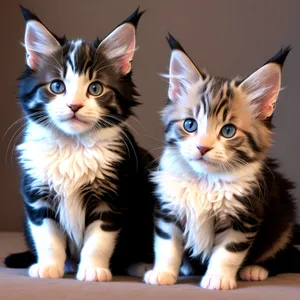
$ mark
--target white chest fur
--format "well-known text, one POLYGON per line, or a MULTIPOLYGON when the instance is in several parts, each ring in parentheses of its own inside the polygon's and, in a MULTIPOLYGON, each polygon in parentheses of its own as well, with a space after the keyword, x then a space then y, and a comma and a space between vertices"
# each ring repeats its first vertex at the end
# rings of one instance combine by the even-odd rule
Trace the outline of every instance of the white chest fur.
POLYGON ((245 170, 237 176, 233 176, 221 178, 216 176, 204 174, 200 175, 196 175, 192 172, 184 173, 182 162, 178 160, 170 165, 164 162, 164 157, 162 157, 161 166, 161 170, 154 173, 154 180, 158 185, 157 192, 161 200, 165 203, 163 208, 168 208, 179 220, 185 224, 184 238, 186 242, 185 248, 192 248, 192 255, 196 256, 202 253, 204 259, 210 255, 214 241, 215 219, 226 222, 227 215, 236 215, 236 210, 244 210, 245 208, 240 202, 235 199, 234 195, 243 196, 249 188, 249 182, 255 181, 255 172, 259 166, 252 166, 253 171, 245 170))
POLYGON ((19 156, 20 161, 26 171, 34 179, 33 186, 48 185, 57 194, 56 201, 58 201, 58 213, 61 224, 69 235, 74 240, 78 247, 81 245, 85 223, 85 212, 82 206, 80 188, 86 184, 90 184, 97 178, 104 179, 104 172, 109 172, 112 168, 111 163, 118 161, 122 158, 113 151, 114 147, 119 147, 120 143, 117 138, 113 139, 116 135, 113 131, 107 132, 107 136, 102 134, 102 139, 92 136, 86 137, 82 140, 64 136, 60 134, 47 131, 40 127, 34 124, 29 124, 24 142, 18 146, 19 156), (103 139, 103 136, 107 138, 111 135, 112 139, 103 139))

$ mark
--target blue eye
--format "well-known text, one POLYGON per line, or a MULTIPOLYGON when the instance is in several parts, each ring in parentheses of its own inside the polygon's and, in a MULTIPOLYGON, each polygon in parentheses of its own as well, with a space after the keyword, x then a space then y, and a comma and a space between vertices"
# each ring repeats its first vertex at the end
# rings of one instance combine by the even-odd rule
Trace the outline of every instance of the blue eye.
POLYGON ((197 130, 197 126, 198 126, 196 121, 193 119, 186 119, 184 122, 183 126, 186 131, 190 133, 191 133, 197 130))
POLYGON ((94 82, 89 85, 88 90, 89 94, 90 94, 94 96, 98 96, 102 94, 103 90, 103 86, 98 82, 94 82))
POLYGON ((60 80, 57 80, 53 81, 50 85, 50 89, 53 93, 58 94, 60 94, 64 92, 65 91, 65 87, 64 83, 60 80))
POLYGON ((226 138, 232 138, 236 133, 236 128, 235 126, 231 124, 226 124, 228 125, 223 126, 220 132, 221 135, 226 138))

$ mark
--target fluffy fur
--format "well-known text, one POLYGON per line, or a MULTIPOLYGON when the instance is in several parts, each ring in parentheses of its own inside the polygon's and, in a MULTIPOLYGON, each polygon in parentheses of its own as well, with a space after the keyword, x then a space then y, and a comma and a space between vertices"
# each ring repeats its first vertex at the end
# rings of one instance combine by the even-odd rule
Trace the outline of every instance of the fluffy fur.
POLYGON ((155 217, 155 268, 145 274, 145 282, 152 284, 174 284, 181 268, 182 274, 202 273, 201 287, 212 289, 234 289, 238 276, 245 280, 264 280, 268 275, 287 271, 300 272, 299 254, 291 244, 291 237, 294 224, 294 204, 290 191, 294 186, 278 172, 276 163, 267 157, 272 137, 272 127, 271 120, 280 88, 281 69, 290 49, 283 49, 259 69, 244 80, 236 79, 231 80, 215 77, 198 70, 177 41, 170 35, 169 40, 172 51, 169 75, 169 100, 161 115, 165 126, 166 145, 157 170, 153 174, 158 200, 155 217))
MULTIPOLYGON (((59 38, 48 30, 36 16, 26 9, 22 8, 26 23, 25 43, 26 55, 26 69, 20 78, 20 90, 19 95, 27 124, 23 142, 18 147, 19 159, 22 170, 22 194, 24 198, 26 217, 25 233, 30 252, 12 255, 6 258, 5 262, 8 267, 26 267, 30 265, 29 272, 30 277, 49 278, 63 277, 66 259, 79 263, 76 279, 91 281, 109 281, 112 277, 111 270, 115 273, 124 273, 129 266, 141 262, 152 262, 152 214, 153 210, 152 185, 148 179, 148 166, 153 158, 139 147, 127 127, 126 119, 133 113, 131 109, 139 103, 135 100, 137 93, 131 78, 131 63, 135 48, 135 30, 141 14, 137 11, 102 40, 98 39, 91 44, 81 40, 69 41, 64 37, 59 38)), ((135 269, 131 267, 131 273, 137 274, 135 269)))

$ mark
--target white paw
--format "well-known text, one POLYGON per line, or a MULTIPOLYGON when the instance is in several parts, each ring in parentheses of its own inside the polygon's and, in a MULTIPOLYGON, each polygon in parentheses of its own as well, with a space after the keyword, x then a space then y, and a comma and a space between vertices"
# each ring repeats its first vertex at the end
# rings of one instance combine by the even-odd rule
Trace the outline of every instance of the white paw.
POLYGON ((237 283, 235 278, 233 277, 226 276, 210 275, 205 275, 202 279, 200 285, 203 288, 215 290, 229 290, 234 289, 237 287, 237 283))
POLYGON ((79 266, 79 268, 76 277, 79 280, 84 281, 103 282, 107 282, 112 280, 112 275, 109 269, 103 268, 87 266, 79 266))
POLYGON ((178 278, 171 273, 169 272, 161 272, 153 270, 151 270, 147 272, 144 277, 144 282, 148 284, 157 285, 172 285, 176 283, 177 279, 178 278))
POLYGON ((29 276, 35 278, 59 278, 63 277, 64 273, 64 265, 60 266, 57 264, 34 264, 29 268, 28 272, 29 276))
POLYGON ((243 280, 252 281, 260 281, 265 280, 268 276, 269 272, 264 268, 260 266, 254 265, 249 265, 251 266, 247 266, 242 269, 241 270, 239 274, 241 279, 243 280))

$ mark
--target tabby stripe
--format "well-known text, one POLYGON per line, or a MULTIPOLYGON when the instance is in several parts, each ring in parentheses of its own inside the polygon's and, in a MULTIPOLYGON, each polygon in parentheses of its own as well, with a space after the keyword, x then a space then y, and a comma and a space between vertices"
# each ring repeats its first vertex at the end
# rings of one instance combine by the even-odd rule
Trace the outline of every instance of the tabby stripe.
POLYGON ((18 97, 22 98, 26 98, 26 100, 32 100, 32 98, 40 88, 48 84, 46 83, 42 83, 37 85, 31 90, 31 91, 25 94, 22 94, 18 97))
POLYGON ((242 136, 237 136, 239 137, 235 137, 230 140, 230 144, 231 148, 232 146, 237 147, 241 146, 244 141, 244 137, 242 136))
MULTIPOLYGON (((235 217, 231 217, 232 221, 232 225, 234 229, 241 232, 250 233, 256 232, 259 228, 259 225, 257 221, 253 218, 251 216, 241 215, 242 216, 235 217)), ((243 197, 235 195, 234 194, 234 198, 238 201, 244 205, 249 205, 249 200, 247 197, 243 197)))
POLYGON ((216 116, 217 117, 223 107, 228 103, 228 99, 226 98, 215 108, 214 113, 216 116))
POLYGON ((200 109, 200 105, 196 105, 196 112, 195 116, 197 117, 199 113, 200 109))
POLYGON ((164 208, 165 209, 161 209, 161 212, 164 214, 171 214, 171 210, 170 209, 164 208))
POLYGON ((229 110, 228 107, 226 107, 223 112, 223 122, 225 122, 227 118, 229 110))
POLYGON ((220 96, 220 100, 222 100, 224 95, 224 90, 221 90, 220 96))
POLYGON ((156 211, 154 215, 157 219, 161 219, 165 221, 167 223, 171 223, 175 221, 176 219, 174 215, 168 215, 161 213, 163 212, 158 212, 156 211))
POLYGON ((92 61, 88 61, 85 66, 84 69, 84 73, 86 74, 89 69, 93 64, 93 62, 92 61))
POLYGON ((120 230, 122 226, 119 224, 101 224, 101 228, 103 231, 110 232, 114 232, 120 230))
POLYGON ((236 88, 240 86, 239 85, 244 81, 240 80, 236 80, 235 79, 234 84, 236 88))
MULTIPOLYGON (((249 196, 251 195, 247 196, 242 196, 234 195, 234 198, 238 201, 244 205, 249 206, 251 202, 250 200, 249 202, 249 196)), ((233 222, 240 223, 242 222, 240 220, 236 218, 232 218, 233 222)), ((249 223, 245 221, 244 223, 249 223)), ((256 225, 255 223, 254 225, 256 225)))
POLYGON ((202 94, 201 97, 201 101, 203 106, 204 112, 205 115, 207 111, 207 107, 206 98, 205 94, 202 94))
POLYGON ((165 132, 166 134, 176 122, 181 121, 179 120, 173 120, 169 122, 166 127, 165 132))
POLYGON ((225 226, 227 227, 221 227, 215 230, 215 233, 216 235, 221 233, 229 229, 231 227, 225 226))
POLYGON ((162 230, 162 229, 155 225, 155 232, 160 238, 165 239, 171 239, 171 236, 167 233, 162 230))
POLYGON ((242 130, 243 133, 247 136, 248 142, 254 152, 261 152, 262 150, 257 144, 254 139, 253 135, 249 132, 245 131, 242 130))
POLYGON ((226 245, 226 250, 228 250, 230 252, 240 252, 244 251, 249 248, 250 244, 249 242, 245 242, 237 243, 233 242, 231 243, 226 245))
MULTIPOLYGON (((255 218, 248 214, 239 214, 238 216, 241 221, 250 225, 257 225, 258 223, 258 222, 255 218)), ((239 197, 238 195, 237 197, 239 197)))
POLYGON ((241 150, 235 149, 235 150, 237 153, 240 159, 244 160, 244 162, 249 163, 254 161, 254 159, 250 158, 245 152, 241 150))
POLYGON ((27 203, 25 201, 25 208, 26 214, 30 221, 34 224, 38 226, 40 226, 42 225, 45 218, 48 218, 57 221, 56 215, 54 211, 51 209, 47 207, 43 207, 36 209, 31 206, 27 203))
POLYGON ((246 227, 244 224, 236 222, 237 223, 233 223, 233 229, 240 232, 245 233, 254 233, 258 231, 258 226, 254 226, 246 227))
POLYGON ((179 128, 178 127, 175 133, 177 138, 178 139, 180 140, 186 137, 187 135, 185 131, 183 130, 185 129, 179 128))
POLYGON ((208 84, 206 83, 202 86, 201 87, 201 93, 203 93, 203 95, 206 91, 208 87, 208 84))
POLYGON ((67 60, 67 61, 70 65, 73 72, 75 72, 75 67, 70 57, 68 56, 66 60, 67 60))
POLYGON ((167 145, 171 146, 175 146, 177 142, 177 140, 173 138, 172 138, 166 141, 166 143, 167 145))
POLYGON ((199 72, 201 75, 203 82, 207 77, 207 75, 206 74, 199 71, 199 72))
POLYGON ((231 99, 232 97, 233 99, 234 93, 230 86, 230 81, 228 81, 227 84, 227 93, 226 91, 227 98, 231 99))

